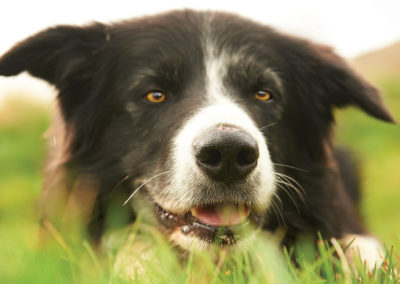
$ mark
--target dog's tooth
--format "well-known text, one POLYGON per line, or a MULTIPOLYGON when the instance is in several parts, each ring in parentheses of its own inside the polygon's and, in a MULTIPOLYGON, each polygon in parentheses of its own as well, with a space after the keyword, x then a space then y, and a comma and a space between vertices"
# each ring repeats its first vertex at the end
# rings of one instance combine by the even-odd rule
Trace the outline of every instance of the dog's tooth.
POLYGON ((187 225, 183 225, 181 229, 182 233, 187 234, 190 232, 190 227, 187 225))
POLYGON ((190 211, 192 216, 195 217, 196 217, 196 212, 195 208, 192 208, 190 211))

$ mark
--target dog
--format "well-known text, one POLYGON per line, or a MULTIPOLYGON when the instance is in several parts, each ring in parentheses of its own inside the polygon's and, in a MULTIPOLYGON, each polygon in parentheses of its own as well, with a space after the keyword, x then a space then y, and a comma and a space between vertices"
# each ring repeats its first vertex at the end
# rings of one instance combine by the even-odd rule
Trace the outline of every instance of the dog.
POLYGON ((105 221, 108 210, 113 206, 127 213, 126 223, 134 222, 141 205, 149 206, 161 232, 173 243, 184 249, 193 245, 205 251, 211 247, 223 249, 234 247, 247 237, 245 231, 260 228, 271 233, 283 229, 282 245, 291 246, 300 234, 319 234, 326 239, 336 238, 351 244, 369 264, 374 265, 382 258, 382 246, 364 227, 358 213, 359 186, 356 167, 348 151, 333 144, 334 109, 352 105, 378 119, 388 122, 396 122, 385 106, 377 89, 364 80, 328 47, 278 32, 269 27, 229 13, 182 10, 110 24, 93 23, 86 26, 57 26, 43 31, 17 44, 0 58, 0 75, 13 76, 25 71, 54 85, 58 91, 56 116, 48 134, 49 146, 41 205, 43 220, 79 220, 86 226, 95 243, 100 241, 106 229, 105 221))

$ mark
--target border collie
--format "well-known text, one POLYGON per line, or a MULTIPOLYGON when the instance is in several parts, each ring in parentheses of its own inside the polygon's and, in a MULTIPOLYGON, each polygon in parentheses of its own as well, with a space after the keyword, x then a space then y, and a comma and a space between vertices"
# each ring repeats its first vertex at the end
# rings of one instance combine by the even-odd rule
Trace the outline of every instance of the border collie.
POLYGON ((105 218, 111 206, 127 209, 133 223, 138 209, 137 204, 149 204, 162 232, 174 243, 185 249, 194 244, 201 249, 233 247, 246 237, 247 228, 260 228, 271 232, 284 228, 283 245, 291 245, 299 234, 321 234, 325 239, 338 238, 347 243, 355 238, 352 245, 372 266, 379 260, 383 251, 378 241, 369 236, 359 217, 357 175, 348 152, 333 145, 334 109, 352 105, 383 121, 394 122, 376 89, 363 79, 329 48, 298 38, 282 34, 268 27, 231 14, 211 12, 175 11, 169 13, 110 24, 95 23, 85 26, 57 26, 41 32, 19 43, 0 58, 0 75, 11 76, 26 71, 53 84, 58 89, 57 104, 59 111, 49 132, 49 152, 41 204, 44 219, 63 224, 68 219, 79 219, 85 224, 95 240, 100 240, 105 228, 105 218), (125 201, 133 206, 122 206, 125 201))

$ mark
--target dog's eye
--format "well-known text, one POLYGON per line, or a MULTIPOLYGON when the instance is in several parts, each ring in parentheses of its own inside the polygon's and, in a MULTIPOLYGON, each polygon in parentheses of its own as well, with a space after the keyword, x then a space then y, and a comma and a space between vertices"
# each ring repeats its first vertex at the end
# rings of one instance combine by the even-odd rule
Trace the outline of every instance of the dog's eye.
POLYGON ((166 98, 166 96, 163 92, 157 91, 153 91, 148 93, 143 97, 148 101, 154 103, 159 103, 163 102, 166 98))
POLYGON ((272 94, 270 92, 262 90, 259 91, 258 90, 254 96, 257 100, 266 101, 270 100, 272 98, 272 94))

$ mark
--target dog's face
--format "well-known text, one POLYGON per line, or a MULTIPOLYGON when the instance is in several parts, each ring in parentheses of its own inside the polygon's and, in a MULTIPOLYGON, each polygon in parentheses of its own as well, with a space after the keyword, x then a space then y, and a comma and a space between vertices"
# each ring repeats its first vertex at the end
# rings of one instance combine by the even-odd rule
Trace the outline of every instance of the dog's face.
MULTIPOLYGON (((264 46, 257 46, 257 42, 238 48, 224 45, 211 29, 212 17, 204 15, 182 25, 189 19, 182 18, 176 27, 161 27, 157 24, 147 25, 137 37, 144 39, 136 44, 132 42, 123 59, 118 60, 117 73, 125 74, 114 82, 115 89, 110 92, 116 95, 125 123, 120 118, 108 127, 106 136, 123 138, 127 142, 120 155, 122 168, 128 176, 139 169, 144 171, 135 182, 134 189, 145 183, 139 190, 148 192, 155 206, 157 216, 162 226, 178 241, 197 237, 207 243, 217 240, 222 244, 236 242, 240 224, 249 222, 258 226, 262 220, 260 215, 267 209, 276 186, 276 180, 266 138, 262 132, 282 117, 282 81, 266 62, 274 60, 268 53, 263 53, 264 46), (263 56, 262 61, 253 55, 254 51, 263 56), (130 86, 123 90, 118 90, 121 86, 130 86), (135 126, 127 132, 127 125, 135 126)), ((123 33, 115 35, 118 42, 136 31, 134 26, 123 33)), ((104 143, 116 143, 109 140, 104 143)), ((234 27, 224 26, 229 29, 234 27)))
POLYGON ((329 161, 329 140, 333 108, 353 104, 380 119, 392 121, 391 117, 382 104, 376 90, 354 74, 347 65, 328 49, 302 40, 281 35, 266 27, 234 16, 217 13, 199 13, 187 11, 166 14, 107 26, 97 24, 83 28, 71 27, 59 27, 45 31, 23 42, 0 59, 0 75, 13 75, 25 70, 54 84, 60 92, 58 98, 71 140, 68 146, 70 159, 82 173, 98 173, 98 180, 107 180, 107 184, 118 184, 123 176, 129 181, 130 193, 145 192, 153 204, 155 213, 163 230, 182 247, 195 240, 203 245, 215 242, 222 245, 236 243, 247 224, 261 225, 274 195, 281 189, 294 187, 290 176, 285 176, 285 166, 307 169, 326 165, 329 161))

